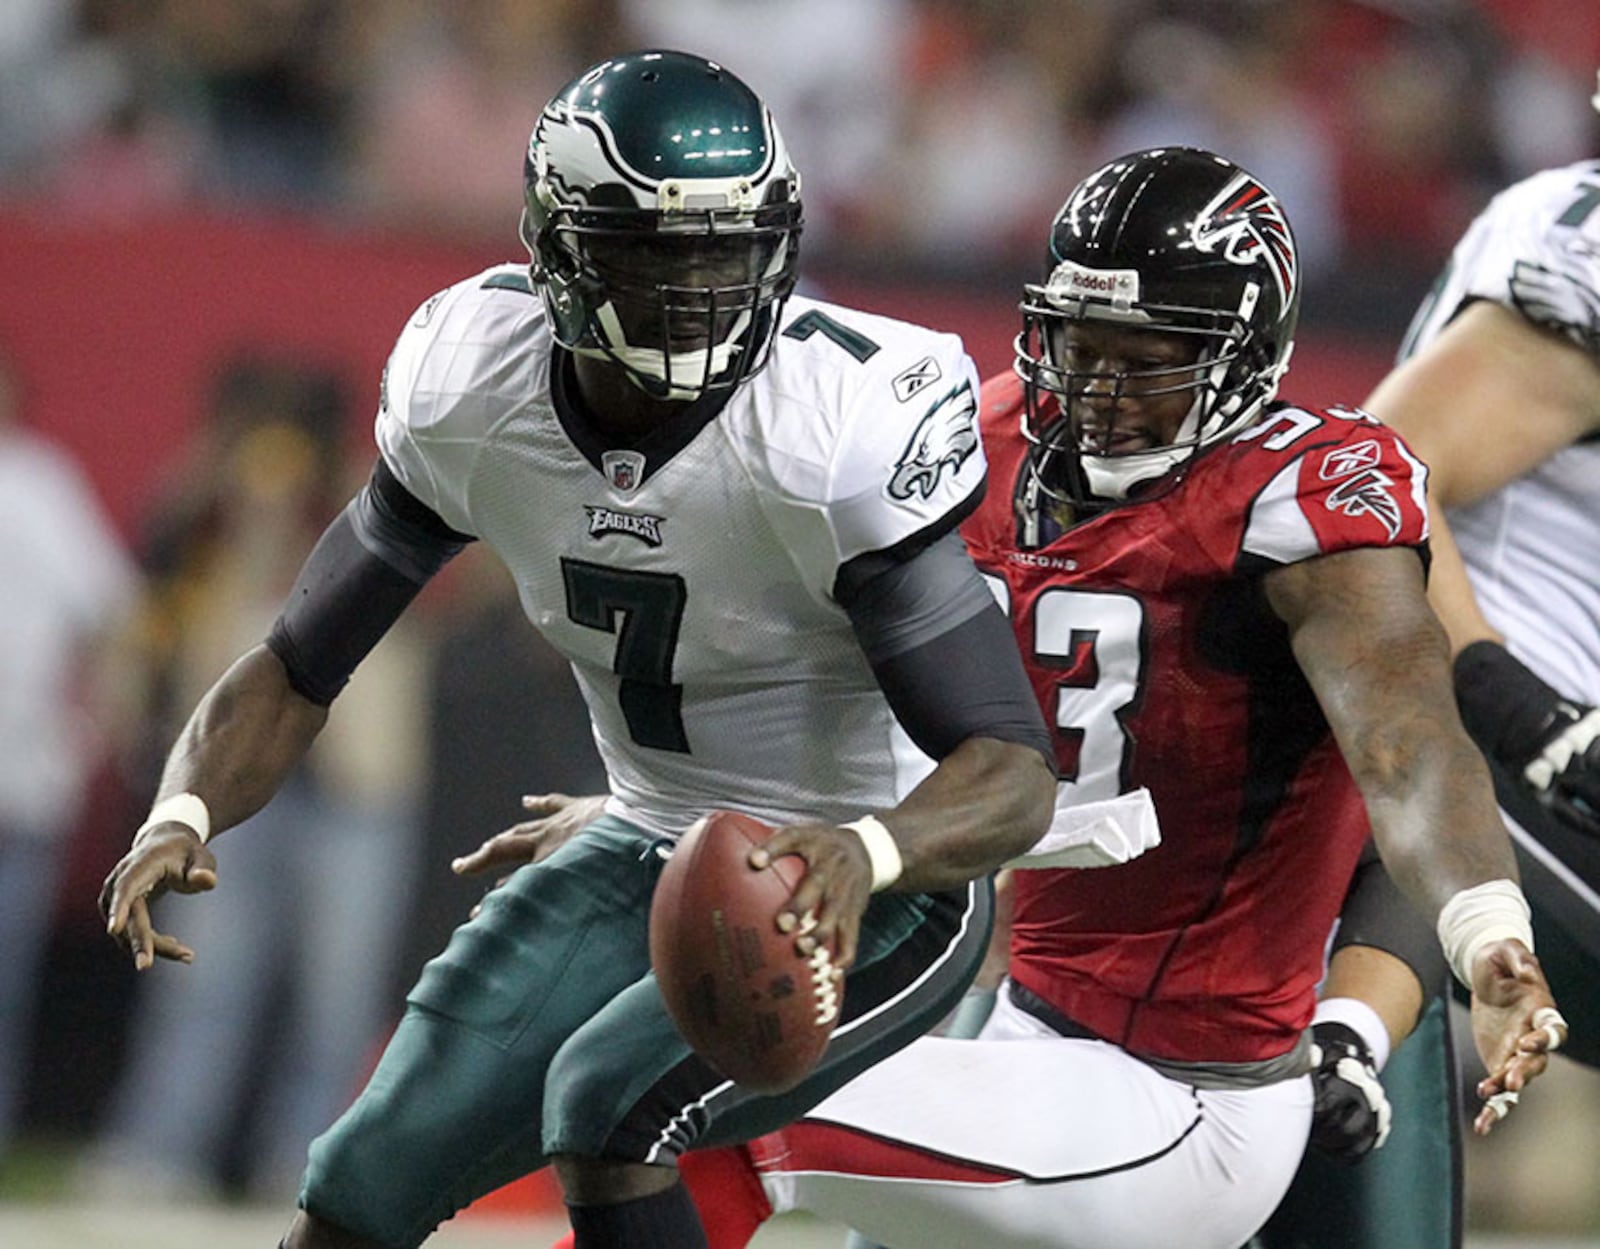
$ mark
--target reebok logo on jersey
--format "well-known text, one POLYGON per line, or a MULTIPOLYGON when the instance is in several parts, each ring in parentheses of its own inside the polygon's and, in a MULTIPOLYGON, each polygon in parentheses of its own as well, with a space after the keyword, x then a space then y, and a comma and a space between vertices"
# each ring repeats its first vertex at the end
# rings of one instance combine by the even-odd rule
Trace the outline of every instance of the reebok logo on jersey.
POLYGON ((661 529, 663 518, 655 515, 625 512, 595 505, 584 505, 589 524, 588 529, 590 537, 600 538, 612 534, 619 534, 639 539, 651 547, 658 547, 662 544, 661 529))
POLYGON ((976 404, 970 383, 964 383, 935 403, 922 419, 896 464, 886 489, 891 498, 904 501, 919 493, 924 500, 932 496, 947 466, 954 475, 980 444, 976 424, 976 404))
POLYGON ((1329 511, 1339 511, 1352 518, 1365 514, 1372 515, 1381 523, 1391 541, 1398 537, 1402 526, 1402 511, 1392 492, 1393 480, 1379 469, 1367 469, 1344 481, 1330 492, 1324 503, 1329 511))
POLYGON ((892 386, 897 400, 903 403, 908 401, 928 386, 943 376, 936 360, 929 355, 905 370, 893 379, 892 386))
POLYGON ((1376 466, 1382 459, 1382 451, 1376 440, 1367 440, 1350 446, 1336 448, 1328 453, 1320 466, 1319 475, 1324 481, 1333 481, 1376 466))

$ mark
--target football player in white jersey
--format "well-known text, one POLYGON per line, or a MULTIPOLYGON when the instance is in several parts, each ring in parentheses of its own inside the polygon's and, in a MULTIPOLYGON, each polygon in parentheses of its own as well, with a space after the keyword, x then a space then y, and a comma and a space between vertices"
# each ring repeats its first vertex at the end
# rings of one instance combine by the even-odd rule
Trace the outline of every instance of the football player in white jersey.
POLYGON ((489 1189, 553 1161, 583 1247, 704 1244, 674 1162, 689 1144, 744 1139, 778 1126, 930 1027, 956 1003, 985 954, 991 871, 1046 831, 1055 793, 1051 745, 1005 622, 956 533, 985 489, 973 366, 955 337, 791 295, 801 221, 799 179, 764 104, 723 67, 688 54, 645 51, 596 64, 545 106, 526 152, 523 232, 533 265, 493 267, 426 300, 402 332, 386 369, 377 423, 380 456, 367 485, 317 545, 266 643, 242 657, 203 700, 170 755, 156 806, 101 893, 108 926, 141 968, 191 951, 151 925, 152 896, 212 888, 218 864, 205 840, 263 805, 318 731, 340 686, 429 577, 469 540, 486 541, 509 568, 530 621, 572 662, 611 782, 604 816, 515 873, 426 967, 375 1075, 350 1111, 313 1145, 288 1249, 402 1249, 489 1189), (676 1034, 650 972, 646 923, 654 883, 676 837, 709 809, 729 806, 780 826, 770 853, 801 855, 807 871, 774 923, 808 955, 823 946, 849 975, 841 1020, 818 1067, 790 1093, 761 1097, 723 1079, 676 1034))
MULTIPOLYGON (((1464 233, 1406 335, 1396 365, 1364 406, 1400 432, 1430 467, 1434 558, 1428 594, 1452 641, 1458 699, 1467 728, 1488 756, 1532 912, 1539 955, 1571 1026, 1570 1057, 1592 1066, 1600 1062, 1600 692, 1600 159, 1535 173, 1500 192, 1464 233)), ((1436 999, 1383 1078, 1394 1110, 1395 1136, 1372 1162, 1345 1176, 1327 1170, 1305 1185, 1304 1214, 1281 1212, 1294 1234, 1262 1238, 1268 1249, 1333 1243, 1421 1249, 1460 1242, 1462 1214, 1455 1071, 1443 1001, 1436 999)), ((1383 1009, 1425 996, 1404 964, 1378 958, 1358 993, 1383 1009)), ((1408 947, 1406 914, 1372 912, 1364 934, 1381 946, 1408 947)))

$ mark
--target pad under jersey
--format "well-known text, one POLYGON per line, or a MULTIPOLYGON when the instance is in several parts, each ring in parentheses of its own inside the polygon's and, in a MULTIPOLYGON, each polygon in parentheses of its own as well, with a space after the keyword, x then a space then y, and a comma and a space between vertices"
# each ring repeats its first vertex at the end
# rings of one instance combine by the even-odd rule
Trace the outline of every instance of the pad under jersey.
POLYGON ((1397 437, 1362 413, 1276 406, 1242 434, 1199 457, 1175 490, 1110 510, 1033 550, 1019 550, 1011 498, 1026 445, 1018 432, 1021 385, 1008 375, 985 385, 982 420, 993 484, 983 508, 963 527, 970 549, 1007 607, 1055 744, 1067 801, 1101 799, 1145 785, 1152 793, 1161 825, 1161 845, 1126 864, 1103 870, 1052 869, 1018 872, 1011 975, 1073 1021, 1138 1054, 1186 1062, 1243 1062, 1275 1057, 1289 1050, 1310 1019, 1326 939, 1368 829, 1362 802, 1314 695, 1291 655, 1286 628, 1265 603, 1258 578, 1268 569, 1359 547, 1418 547, 1426 541, 1425 470, 1397 437))
POLYGON ((932 768, 896 723, 834 592, 841 567, 864 554, 909 549, 953 528, 981 498, 986 466, 976 429, 976 376, 957 337, 798 297, 788 301, 770 362, 717 410, 698 405, 631 447, 606 446, 560 397, 572 360, 556 347, 524 270, 504 265, 450 288, 424 303, 403 332, 387 366, 376 436, 385 461, 404 486, 453 528, 486 541, 509 568, 528 619, 570 662, 591 713, 595 738, 610 778, 613 811, 653 831, 675 835, 710 807, 733 806, 770 822, 849 818, 893 804, 932 768))
MULTIPOLYGON (((1600 703, 1600 438, 1590 437, 1557 452, 1531 471, 1469 507, 1451 510, 1449 518, 1482 609, 1516 656, 1554 686, 1589 703, 1600 703)), ((1402 359, 1423 349, 1470 301, 1490 299, 1600 357, 1600 161, 1591 160, 1535 174, 1498 194, 1459 242, 1434 291, 1418 312, 1401 350, 1402 359)), ((1506 411, 1504 438, 1516 438, 1517 413, 1506 411)))

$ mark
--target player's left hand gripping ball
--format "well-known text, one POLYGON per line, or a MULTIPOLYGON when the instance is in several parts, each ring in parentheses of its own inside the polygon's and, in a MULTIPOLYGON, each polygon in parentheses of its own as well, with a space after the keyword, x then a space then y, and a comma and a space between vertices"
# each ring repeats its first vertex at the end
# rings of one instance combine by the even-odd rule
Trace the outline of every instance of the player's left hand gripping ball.
POLYGON ((752 869, 747 862, 750 850, 770 837, 772 828, 746 815, 721 811, 706 816, 685 833, 661 873, 649 915, 651 960, 667 1008, 682 1035, 699 1054, 730 1079, 761 1094, 781 1093, 799 1083, 812 1069, 828 1043, 842 1005, 843 982, 835 976, 831 952, 822 944, 807 958, 795 949, 795 934, 780 934, 774 921, 804 872, 804 861, 794 856, 779 857, 767 869, 752 869))

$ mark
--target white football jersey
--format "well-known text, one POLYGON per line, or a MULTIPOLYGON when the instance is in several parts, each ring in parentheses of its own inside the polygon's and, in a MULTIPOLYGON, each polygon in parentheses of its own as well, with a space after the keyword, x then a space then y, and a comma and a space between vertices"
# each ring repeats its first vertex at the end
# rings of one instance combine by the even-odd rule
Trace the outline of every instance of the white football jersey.
POLYGON ((376 434, 382 455, 401 483, 454 528, 485 540, 511 570, 527 617, 571 663, 585 698, 612 789, 611 811, 671 836, 712 808, 731 807, 771 822, 842 821, 895 804, 932 766, 898 727, 832 590, 842 564, 949 526, 976 500, 986 471, 976 427, 976 372, 958 337, 798 297, 788 300, 770 362, 693 435, 666 447, 653 433, 634 450, 608 450, 589 427, 564 416, 552 398, 553 339, 524 268, 491 269, 430 298, 406 326, 388 363, 376 434))
MULTIPOLYGON (((1590 438, 1563 449, 1530 472, 1472 506, 1451 511, 1450 519, 1484 614, 1506 637, 1509 649, 1560 692, 1600 704, 1600 441, 1590 438)), ((1600 353, 1600 162, 1592 160, 1538 173, 1502 191, 1475 221, 1456 248, 1438 287, 1416 315, 1401 356, 1417 353, 1471 300, 1490 299, 1564 335, 1591 353, 1600 353)), ((1517 412, 1505 412, 1505 438, 1516 438, 1517 412)))

